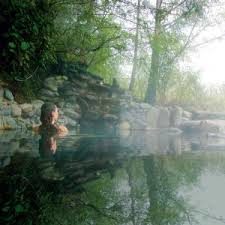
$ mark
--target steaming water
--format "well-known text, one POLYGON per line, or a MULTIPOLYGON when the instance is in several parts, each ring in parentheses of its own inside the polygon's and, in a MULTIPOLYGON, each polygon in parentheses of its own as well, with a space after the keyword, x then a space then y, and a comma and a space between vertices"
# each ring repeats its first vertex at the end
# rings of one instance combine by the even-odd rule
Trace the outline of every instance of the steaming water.
POLYGON ((13 132, 2 132, 0 136, 0 154, 1 172, 9 170, 24 177, 28 176, 32 183, 36 179, 49 187, 53 184, 54 188, 49 188, 46 192, 53 192, 56 198, 60 197, 56 204, 50 206, 52 221, 47 224, 57 224, 56 221, 61 224, 94 224, 99 225, 103 224, 140 225, 144 224, 167 225, 195 224, 210 225, 225 224, 225 146, 223 140, 214 138, 194 136, 188 137, 162 132, 144 132, 122 133, 116 136, 86 135, 77 135, 72 132, 68 136, 61 138, 48 138, 40 140, 40 136, 35 136, 29 133, 13 132))

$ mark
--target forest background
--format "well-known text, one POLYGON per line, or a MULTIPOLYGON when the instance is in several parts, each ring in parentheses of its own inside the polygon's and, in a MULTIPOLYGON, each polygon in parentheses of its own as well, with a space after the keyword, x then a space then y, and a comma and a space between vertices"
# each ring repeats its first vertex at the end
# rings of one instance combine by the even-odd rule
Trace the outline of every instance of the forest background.
POLYGON ((225 17, 224 0, 107 0, 26 0, 22 1, 16 0, 0 1, 0 6, 1 10, 0 21, 0 78, 2 84, 7 83, 17 95, 27 100, 34 98, 37 91, 42 86, 44 78, 51 76, 51 65, 67 62, 73 63, 94 74, 101 76, 106 83, 111 83, 116 79, 121 87, 129 90, 138 100, 155 105, 178 105, 185 107, 216 111, 225 110, 225 84, 208 88, 201 83, 199 72, 190 67, 185 66, 185 62, 189 60, 192 51, 197 51, 199 46, 221 39, 224 35, 211 34, 202 40, 202 34, 210 29, 223 23, 225 17))

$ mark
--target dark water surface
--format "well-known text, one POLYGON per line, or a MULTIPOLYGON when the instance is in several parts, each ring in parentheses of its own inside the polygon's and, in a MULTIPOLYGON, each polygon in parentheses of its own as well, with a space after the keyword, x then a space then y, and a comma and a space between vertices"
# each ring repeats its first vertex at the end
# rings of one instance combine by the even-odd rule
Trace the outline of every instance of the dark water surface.
POLYGON ((1 190, 0 199, 1 208, 0 219, 1 224, 18 224, 99 225, 140 225, 144 224, 159 225, 192 225, 196 224, 205 225, 219 225, 225 223, 225 153, 224 140, 208 137, 201 137, 194 135, 188 137, 165 132, 123 132, 115 136, 99 135, 78 135, 73 131, 67 137, 36 136, 29 133, 13 132, 0 132, 0 186, 1 190))

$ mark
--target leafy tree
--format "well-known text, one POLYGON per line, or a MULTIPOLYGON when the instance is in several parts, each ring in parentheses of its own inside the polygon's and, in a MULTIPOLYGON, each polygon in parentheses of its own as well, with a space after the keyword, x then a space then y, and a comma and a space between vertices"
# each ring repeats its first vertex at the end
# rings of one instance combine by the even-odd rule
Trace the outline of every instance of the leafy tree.
POLYGON ((86 65, 91 72, 102 74, 109 81, 117 72, 118 65, 117 61, 121 58, 119 54, 125 47, 125 40, 126 34, 121 29, 119 25, 113 21, 113 17, 110 13, 112 7, 106 0, 98 3, 88 0, 83 3, 75 1, 75 3, 67 4, 64 5, 55 22, 57 32, 57 36, 55 37, 57 54, 60 54, 65 60, 77 62, 86 65))
POLYGON ((162 72, 163 68, 162 63, 165 58, 165 51, 166 53, 166 58, 170 57, 169 58, 170 64, 167 60, 167 67, 171 65, 186 49, 190 42, 194 36, 194 31, 197 24, 204 15, 205 9, 208 5, 209 1, 191 1, 187 0, 183 1, 175 1, 169 2, 162 0, 156 0, 156 6, 154 12, 154 32, 152 37, 151 46, 152 48, 151 65, 149 76, 148 86, 146 94, 145 99, 148 103, 155 104, 156 100, 156 96, 158 88, 158 83, 160 79, 161 74, 166 72, 162 72), (177 49, 175 56, 172 49, 171 52, 171 46, 173 50, 175 43, 175 47, 176 47, 176 41, 182 44, 177 49), (183 30, 184 28, 188 29, 188 27, 191 27, 189 33, 183 30), (165 37, 170 37, 170 39, 166 41, 167 44, 165 45, 165 37), (181 37, 186 37, 186 41, 182 41, 185 39, 181 37), (175 37, 179 34, 178 39, 175 37))
POLYGON ((129 90, 132 91, 134 87, 135 79, 137 71, 137 67, 138 63, 137 58, 138 52, 139 36, 139 29, 140 21, 139 23, 140 17, 140 5, 141 1, 139 0, 138 0, 137 5, 137 17, 136 15, 137 19, 136 26, 135 36, 134 47, 134 51, 133 64, 131 78, 129 86, 129 90))
POLYGON ((51 51, 52 47, 50 38, 53 31, 53 22, 55 15, 55 10, 48 1, 39 1, 35 0, 31 1, 26 0, 21 2, 17 0, 11 0, 7 1, 0 1, 1 13, 2 11, 0 23, 2 28, 0 36, 0 60, 1 62, 0 69, 11 75, 7 78, 11 80, 23 81, 29 79, 37 72, 37 68, 43 65, 45 61, 51 59, 51 51))

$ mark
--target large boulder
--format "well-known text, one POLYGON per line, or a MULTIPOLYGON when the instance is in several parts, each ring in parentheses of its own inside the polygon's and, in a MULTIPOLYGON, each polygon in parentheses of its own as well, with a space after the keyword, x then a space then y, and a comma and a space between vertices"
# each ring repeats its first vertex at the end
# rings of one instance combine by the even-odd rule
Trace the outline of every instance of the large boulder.
POLYGON ((67 80, 69 79, 65 76, 57 76, 55 77, 50 77, 46 79, 45 78, 44 84, 45 88, 46 88, 54 92, 57 92, 59 87, 61 87, 66 80, 67 80))
POLYGON ((182 120, 191 120, 192 118, 192 113, 188 111, 185 111, 185 109, 182 113, 182 120))
POLYGON ((40 100, 33 100, 31 103, 33 107, 33 111, 34 110, 36 115, 39 116, 40 116, 41 110, 41 108, 44 103, 44 101, 40 100))
POLYGON ((7 89, 4 89, 4 96, 7 100, 12 101, 14 101, 14 97, 12 93, 9 89, 5 88, 7 89))
POLYGON ((214 128, 215 129, 210 132, 212 133, 218 133, 218 130, 221 135, 225 135, 225 120, 207 120, 208 126, 211 125, 209 126, 213 128, 210 129, 214 128))
POLYGON ((81 118, 81 115, 72 109, 70 108, 65 108, 67 109, 63 109, 63 111, 66 116, 71 118, 72 119, 77 120, 81 118))
POLYGON ((131 126, 129 122, 127 121, 122 121, 118 124, 117 129, 119 131, 117 131, 121 138, 123 137, 124 138, 129 137, 131 133, 131 126))
POLYGON ((19 128, 16 121, 12 117, 4 116, 0 116, 0 130, 8 130, 17 129, 19 128))
POLYGON ((22 109, 16 104, 12 104, 11 108, 12 112, 12 116, 15 117, 21 117, 22 113, 22 109))
POLYGON ((159 111, 158 124, 158 128, 168 128, 170 125, 170 113, 168 109, 168 108, 161 107, 160 109, 159 107, 159 111))
POLYGON ((84 119, 87 120, 95 121, 100 119, 101 117, 100 113, 99 112, 90 110, 91 111, 86 112, 83 116, 84 119))
POLYGON ((57 81, 54 77, 50 77, 50 78, 45 79, 44 83, 44 87, 47 89, 52 90, 50 91, 57 92, 58 90, 58 85, 57 81))
POLYGON ((182 115, 183 111, 181 107, 175 106, 174 106, 170 108, 170 126, 174 127, 178 127, 181 123, 182 119, 182 115))
POLYGON ((12 110, 11 106, 6 104, 1 104, 0 107, 0 115, 3 116, 11 116, 12 110))
POLYGON ((185 132, 188 133, 197 133, 201 134, 203 133, 207 134, 208 133, 217 133, 221 132, 221 128, 220 125, 212 121, 208 120, 189 120, 191 121, 186 121, 181 123, 180 128, 181 129, 185 132))
POLYGON ((59 95, 57 91, 54 91, 46 89, 41 89, 41 91, 39 93, 40 97, 43 97, 41 96, 49 98, 54 97, 58 97, 59 95))
POLYGON ((149 128, 157 128, 158 126, 159 112, 160 112, 158 108, 151 106, 147 112, 146 111, 147 120, 147 124, 149 128))
POLYGON ((22 117, 27 118, 28 117, 32 117, 34 115, 33 106, 34 105, 27 103, 23 103, 25 104, 21 104, 20 106, 22 110, 22 117))
POLYGON ((220 112, 216 112, 200 111, 194 111, 193 114, 193 120, 215 120, 213 119, 218 120, 225 120, 225 113, 220 112))

